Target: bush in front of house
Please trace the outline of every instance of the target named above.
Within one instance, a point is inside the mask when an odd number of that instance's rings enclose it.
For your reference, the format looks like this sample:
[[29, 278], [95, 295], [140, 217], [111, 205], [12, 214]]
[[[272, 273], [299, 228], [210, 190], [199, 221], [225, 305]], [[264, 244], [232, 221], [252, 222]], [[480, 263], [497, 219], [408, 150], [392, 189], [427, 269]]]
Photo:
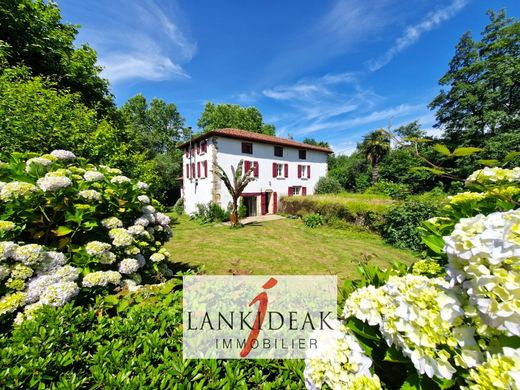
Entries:
[[133, 287], [143, 282], [161, 281], [172, 272], [166, 264], [170, 254], [160, 247], [171, 237], [170, 218], [158, 211], [162, 206], [150, 198], [146, 184], [122, 175], [120, 170], [104, 166], [95, 166], [65, 150], [56, 150], [48, 155], [14, 154], [0, 159], [0, 323], [9, 323], [14, 316], [18, 322], [32, 317], [35, 311], [46, 305], [61, 306], [73, 298], [82, 299], [97, 293], [104, 293], [124, 284]]
[[316, 228], [323, 225], [323, 220], [320, 214], [309, 214], [302, 217], [305, 226], [312, 228]]
[[367, 189], [365, 193], [378, 194], [382, 194], [388, 196], [393, 199], [402, 200], [407, 198], [411, 194], [411, 190], [408, 186], [404, 184], [396, 183], [384, 180], [379, 180], [379, 181]]
[[85, 306], [46, 307], [33, 319], [13, 328], [10, 334], [0, 335], [0, 387], [7, 389], [30, 388], [145, 388], [171, 389], [175, 388], [196, 389], [246, 389], [250, 388], [293, 389], [303, 389], [303, 360], [225, 360], [203, 359], [184, 360], [182, 354], [182, 275], [177, 275], [163, 285], [144, 286], [137, 292], [122, 291], [117, 296], [111, 295]]
[[192, 215], [192, 218], [196, 220], [202, 224], [208, 224], [216, 222], [225, 222], [230, 220], [230, 210], [224, 210], [218, 203], [210, 202], [206, 204], [196, 204], [197, 212]]
[[315, 194], [336, 194], [342, 192], [343, 188], [340, 183], [335, 177], [327, 176], [323, 176], [317, 182], [314, 190]]

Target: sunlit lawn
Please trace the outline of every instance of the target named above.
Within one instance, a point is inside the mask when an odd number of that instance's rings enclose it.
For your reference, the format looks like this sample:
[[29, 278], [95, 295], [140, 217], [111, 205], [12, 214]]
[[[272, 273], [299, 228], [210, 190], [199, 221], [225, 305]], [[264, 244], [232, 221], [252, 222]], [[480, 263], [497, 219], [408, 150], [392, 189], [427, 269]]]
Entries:
[[208, 274], [337, 274], [339, 279], [352, 278], [355, 274], [356, 266], [365, 259], [372, 263], [383, 267], [394, 261], [410, 263], [416, 259], [410, 252], [396, 249], [386, 244], [375, 234], [362, 231], [356, 228], [348, 229], [338, 229], [323, 227], [313, 229], [305, 227], [300, 220], [285, 219], [267, 222], [256, 225], [248, 225], [240, 229], [232, 229], [228, 226], [218, 225], [201, 225], [183, 216], [175, 226], [173, 238], [166, 246], [171, 252], [175, 261], [192, 267], [203, 266]]

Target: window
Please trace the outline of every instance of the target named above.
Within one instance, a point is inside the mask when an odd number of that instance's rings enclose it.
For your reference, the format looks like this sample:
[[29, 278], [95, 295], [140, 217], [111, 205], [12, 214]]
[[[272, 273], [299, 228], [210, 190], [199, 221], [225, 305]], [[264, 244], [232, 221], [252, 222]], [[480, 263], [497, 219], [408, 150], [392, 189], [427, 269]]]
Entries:
[[251, 154], [253, 154], [253, 144], [251, 143], [246, 142], [242, 142], [242, 153]]
[[284, 165], [282, 164], [277, 164], [277, 177], [281, 177], [285, 176], [283, 174], [283, 169]]
[[293, 188], [293, 195], [300, 195], [300, 193], [301, 187], [299, 186], [295, 186], [291, 188]]
[[273, 163], [273, 177], [276, 178], [283, 178], [283, 177], [287, 178], [288, 176], [288, 164]]
[[299, 159], [306, 160], [306, 150], [299, 150]]
[[298, 165], [298, 178], [307, 179], [309, 179], [311, 174], [310, 165]]
[[207, 141], [203, 141], [205, 142], [201, 143], [201, 151], [202, 153], [206, 153], [207, 151]]
[[274, 155], [278, 157], [283, 157], [283, 147], [279, 146], [274, 146]]

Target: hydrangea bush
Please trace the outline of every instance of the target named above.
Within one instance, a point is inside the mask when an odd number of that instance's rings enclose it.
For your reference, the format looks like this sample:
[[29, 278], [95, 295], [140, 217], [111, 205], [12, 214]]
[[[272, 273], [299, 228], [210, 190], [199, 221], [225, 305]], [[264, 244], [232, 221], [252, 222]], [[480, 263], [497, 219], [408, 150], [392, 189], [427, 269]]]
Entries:
[[171, 272], [167, 265], [170, 254], [160, 247], [171, 237], [170, 218], [159, 211], [160, 205], [149, 197], [147, 184], [123, 176], [120, 170], [104, 166], [95, 166], [65, 150], [56, 150], [40, 157], [32, 154], [14, 154], [0, 162], [0, 322], [16, 315], [17, 323], [29, 317], [42, 305], [61, 306], [75, 296], [86, 296], [90, 293], [125, 285], [134, 288], [143, 282], [164, 280]]
[[[350, 293], [343, 308], [342, 322], [330, 336], [329, 344], [334, 342], [338, 350], [332, 357], [322, 350], [314, 352], [308, 357], [305, 374], [308, 388], [355, 389], [355, 378], [371, 379], [366, 388], [415, 388], [520, 389], [520, 208], [520, 169], [485, 168], [472, 174], [465, 183], [471, 191], [453, 196], [443, 211], [443, 216], [426, 221], [423, 230], [425, 240], [435, 257], [419, 261], [411, 269], [411, 274], [390, 276], [384, 285], [366, 285]], [[357, 346], [361, 346], [362, 358], [355, 354]], [[342, 342], [349, 339], [348, 347]]]

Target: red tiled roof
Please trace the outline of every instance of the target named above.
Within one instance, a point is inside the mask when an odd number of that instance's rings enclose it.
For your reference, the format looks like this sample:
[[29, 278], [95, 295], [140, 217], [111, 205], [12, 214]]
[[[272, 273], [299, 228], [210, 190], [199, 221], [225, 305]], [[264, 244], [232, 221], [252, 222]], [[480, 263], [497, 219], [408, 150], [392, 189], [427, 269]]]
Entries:
[[[216, 129], [202, 134], [195, 137], [190, 141], [193, 143], [214, 136], [219, 136], [245, 140], [293, 147], [301, 149], [313, 150], [328, 153], [334, 153], [330, 148], [307, 144], [289, 139], [272, 136], [239, 129], [227, 128], [222, 129]], [[179, 145], [179, 148], [183, 148], [189, 144], [189, 141]]]

